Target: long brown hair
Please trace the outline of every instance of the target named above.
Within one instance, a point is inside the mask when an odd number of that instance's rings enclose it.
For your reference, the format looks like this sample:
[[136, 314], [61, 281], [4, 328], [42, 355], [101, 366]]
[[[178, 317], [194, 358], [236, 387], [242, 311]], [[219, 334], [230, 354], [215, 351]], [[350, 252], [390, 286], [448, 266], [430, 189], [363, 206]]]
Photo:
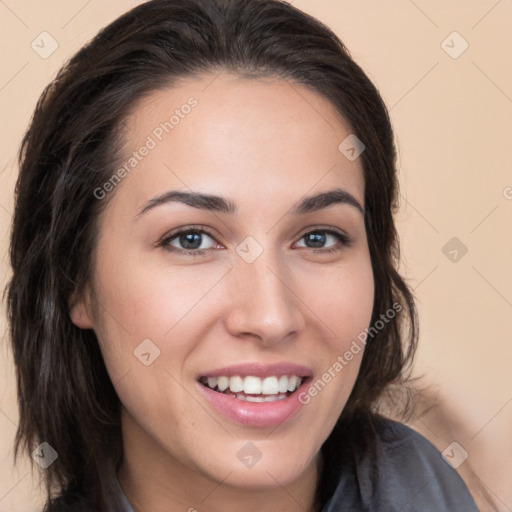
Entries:
[[378, 405], [392, 385], [404, 383], [417, 343], [417, 320], [412, 294], [397, 272], [398, 242], [393, 218], [397, 203], [397, 182], [393, 134], [386, 108], [375, 86], [350, 56], [344, 44], [323, 23], [280, 0], [153, 0], [135, 7], [103, 29], [64, 65], [42, 94], [20, 148], [16, 201], [10, 251], [13, 276], [7, 288], [9, 320], [17, 379], [20, 420], [16, 438], [16, 458], [21, 450], [30, 451], [41, 442], [47, 442], [58, 452], [58, 460], [44, 471], [49, 511], [55, 493], [64, 495], [59, 503], [84, 503], [97, 512], [120, 509], [119, 498], [114, 484], [123, 453], [120, 426], [120, 402], [107, 373], [94, 331], [77, 329], [70, 320], [68, 303], [73, 292], [81, 293], [94, 272], [92, 256], [96, 238], [98, 216], [115, 192], [100, 201], [93, 195], [117, 170], [123, 143], [120, 126], [138, 100], [157, 89], [173, 86], [179, 79], [214, 70], [226, 70], [243, 77], [276, 77], [305, 86], [327, 98], [366, 147], [361, 157], [365, 180], [366, 228], [375, 284], [375, 296], [372, 325], [395, 304], [403, 306], [397, 316], [368, 338], [357, 381], [337, 425], [322, 448], [324, 466], [317, 497], [323, 504], [334, 486], [342, 454], [370, 448]]

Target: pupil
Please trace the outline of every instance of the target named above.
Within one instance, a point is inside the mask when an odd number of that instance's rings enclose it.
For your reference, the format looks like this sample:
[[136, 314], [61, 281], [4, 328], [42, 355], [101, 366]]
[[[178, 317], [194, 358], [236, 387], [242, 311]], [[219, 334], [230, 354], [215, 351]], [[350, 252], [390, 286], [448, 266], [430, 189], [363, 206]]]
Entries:
[[201, 235], [198, 233], [188, 233], [188, 234], [180, 236], [180, 242], [184, 248], [189, 249], [197, 249], [201, 244]]
[[317, 233], [313, 233], [308, 235], [307, 235], [309, 242], [310, 242], [314, 243], [312, 247], [322, 247], [325, 243], [325, 234]]

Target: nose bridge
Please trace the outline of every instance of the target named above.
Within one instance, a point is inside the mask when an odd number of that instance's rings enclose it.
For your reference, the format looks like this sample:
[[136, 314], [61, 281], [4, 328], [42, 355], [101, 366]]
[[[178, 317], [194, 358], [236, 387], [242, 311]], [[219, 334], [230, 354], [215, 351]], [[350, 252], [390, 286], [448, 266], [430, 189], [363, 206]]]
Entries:
[[236, 259], [231, 275], [233, 293], [231, 310], [228, 315], [228, 328], [233, 335], [252, 334], [260, 337], [263, 342], [268, 343], [277, 342], [288, 335], [301, 329], [303, 320], [297, 299], [293, 292], [293, 284], [286, 269], [280, 261], [276, 252], [270, 249], [265, 249], [254, 261], [249, 262], [242, 256]]

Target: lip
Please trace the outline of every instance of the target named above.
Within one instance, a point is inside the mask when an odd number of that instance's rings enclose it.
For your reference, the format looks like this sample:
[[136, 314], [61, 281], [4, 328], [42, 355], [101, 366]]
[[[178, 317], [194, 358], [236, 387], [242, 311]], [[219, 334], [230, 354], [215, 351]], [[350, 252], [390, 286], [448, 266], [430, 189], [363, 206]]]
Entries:
[[246, 363], [224, 367], [209, 371], [198, 375], [198, 380], [200, 377], [237, 376], [253, 376], [261, 378], [271, 376], [292, 375], [296, 375], [300, 377], [311, 377], [313, 374], [312, 370], [306, 366], [283, 362], [283, 363], [268, 364], [254, 363]]
[[215, 391], [197, 381], [196, 383], [201, 393], [215, 412], [230, 420], [242, 425], [254, 427], [274, 427], [295, 417], [304, 405], [299, 401], [299, 397], [310, 385], [312, 374], [311, 369], [298, 365], [286, 363], [269, 365], [253, 364], [244, 364], [221, 368], [202, 374], [201, 377], [230, 376], [239, 375], [244, 376], [253, 375], [261, 378], [276, 375], [294, 375], [306, 377], [299, 388], [286, 398], [272, 402], [247, 402], [226, 394]]

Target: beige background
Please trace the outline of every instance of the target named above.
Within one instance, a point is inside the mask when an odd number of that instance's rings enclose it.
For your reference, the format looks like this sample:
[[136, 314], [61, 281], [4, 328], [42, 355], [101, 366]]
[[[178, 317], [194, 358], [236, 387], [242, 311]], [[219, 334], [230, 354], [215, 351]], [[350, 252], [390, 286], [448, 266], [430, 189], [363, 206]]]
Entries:
[[[424, 412], [420, 405], [410, 423], [443, 451], [455, 440], [470, 456], [458, 467], [484, 510], [512, 511], [512, 355], [511, 330], [512, 296], [512, 159], [510, 138], [512, 133], [512, 0], [293, 0], [293, 4], [328, 24], [339, 35], [379, 88], [391, 112], [399, 146], [402, 195], [402, 209], [399, 224], [402, 242], [403, 270], [417, 295], [421, 324], [420, 347], [416, 367], [441, 400], [441, 406]], [[50, 1], [0, 0], [0, 45], [3, 57], [0, 72], [0, 149], [0, 277], [3, 287], [8, 277], [7, 248], [12, 209], [17, 149], [40, 92], [67, 58], [103, 26], [139, 2], [124, 0], [56, 0]], [[13, 364], [5, 335], [0, 356], [0, 512], [33, 512], [41, 508], [41, 494], [27, 462], [12, 468], [12, 444], [17, 421]], [[58, 49], [45, 60], [30, 47], [44, 30], [58, 42]], [[443, 248], [452, 237], [458, 237], [458, 247]], [[447, 452], [460, 458], [461, 450], [452, 446]], [[494, 507], [483, 502], [485, 493], [495, 502]], [[1, 328], [5, 332], [5, 315], [2, 307]], [[460, 243], [467, 247], [467, 253], [462, 255]], [[465, 45], [469, 48], [454, 59]]]

